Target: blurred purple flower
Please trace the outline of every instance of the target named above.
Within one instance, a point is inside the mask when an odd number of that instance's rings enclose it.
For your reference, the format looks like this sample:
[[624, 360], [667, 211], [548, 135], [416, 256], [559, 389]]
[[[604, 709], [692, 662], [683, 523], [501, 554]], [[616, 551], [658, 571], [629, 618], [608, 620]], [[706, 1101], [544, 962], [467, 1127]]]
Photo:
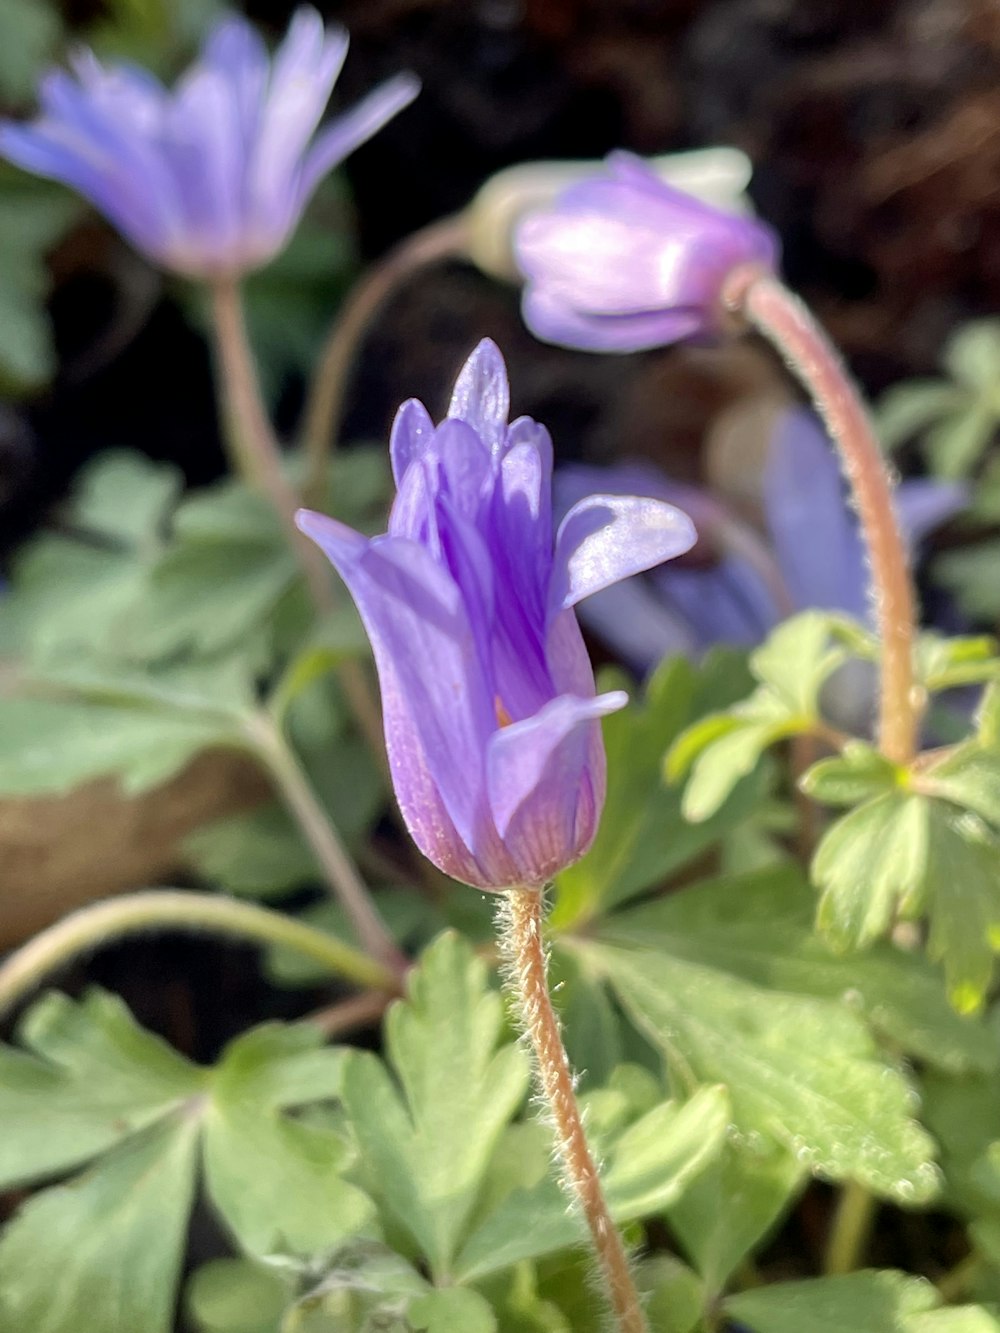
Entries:
[[666, 503], [623, 496], [589, 495], [570, 506], [553, 538], [551, 499], [552, 445], [546, 429], [525, 416], [508, 425], [508, 381], [502, 357], [490, 340], [481, 342], [457, 380], [446, 420], [436, 427], [421, 403], [411, 399], [398, 412], [391, 436], [392, 465], [398, 490], [385, 535], [370, 539], [317, 512], [299, 511], [300, 528], [320, 545], [345, 580], [366, 625], [380, 677], [388, 753], [397, 799], [411, 833], [423, 853], [449, 875], [486, 889], [540, 885], [585, 852], [595, 833], [604, 798], [605, 761], [598, 719], [627, 702], [621, 691], [597, 697], [591, 667], [572, 608], [580, 599], [688, 549], [695, 539], [690, 519]]
[[732, 269], [749, 262], [772, 268], [777, 262], [778, 244], [771, 230], [756, 221], [723, 212], [667, 184], [630, 153], [618, 152], [609, 155], [606, 172], [568, 188], [551, 206], [526, 217], [517, 228], [514, 251], [527, 282], [523, 300], [524, 320], [535, 335], [546, 341], [586, 350], [629, 352], [668, 344], [688, 337], [710, 337], [719, 331], [723, 315], [720, 298], [722, 284]]
[[[868, 573], [856, 515], [850, 506], [835, 453], [815, 415], [797, 407], [780, 416], [767, 453], [762, 480], [762, 503], [766, 536], [758, 533], [709, 493], [672, 483], [648, 463], [606, 469], [576, 465], [560, 468], [555, 477], [556, 509], [564, 509], [589, 490], [651, 495], [681, 506], [694, 520], [700, 541], [686, 559], [599, 593], [581, 608], [581, 620], [632, 666], [645, 674], [669, 653], [697, 657], [717, 643], [751, 647], [763, 641], [777, 622], [796, 611], [813, 608], [841, 612], [869, 625], [873, 622]], [[896, 492], [897, 515], [911, 553], [931, 531], [961, 510], [969, 498], [962, 485], [925, 480], [902, 481]]]
[[286, 37], [271, 61], [259, 35], [242, 17], [226, 18], [212, 30], [201, 57], [169, 92], [147, 70], [124, 64], [103, 67], [89, 49], [73, 57], [74, 77], [61, 70], [50, 70], [40, 85], [41, 116], [31, 124], [0, 122], [0, 154], [29, 171], [68, 184], [93, 203], [148, 258], [169, 270], [204, 278], [243, 273], [267, 263], [283, 248], [320, 180], [416, 96], [419, 82], [409, 74], [397, 75], [317, 134], [317, 127], [346, 54], [349, 39], [343, 28], [326, 29], [317, 11], [305, 6], [295, 12]]

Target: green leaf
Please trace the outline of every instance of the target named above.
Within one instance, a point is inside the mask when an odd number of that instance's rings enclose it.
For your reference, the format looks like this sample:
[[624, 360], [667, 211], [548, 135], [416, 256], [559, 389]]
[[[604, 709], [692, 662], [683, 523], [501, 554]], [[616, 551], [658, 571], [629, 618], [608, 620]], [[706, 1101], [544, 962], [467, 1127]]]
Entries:
[[948, 339], [942, 359], [943, 366], [952, 377], [967, 386], [989, 393], [995, 392], [1000, 366], [1000, 321], [994, 317], [966, 322]]
[[167, 513], [174, 507], [182, 489], [183, 476], [175, 466], [147, 459], [141, 455], [125, 450], [108, 450], [98, 455], [77, 477], [72, 507], [72, 518], [75, 525], [140, 552], [160, 546]]
[[972, 742], [957, 749], [942, 762], [927, 770], [921, 777], [921, 790], [975, 813], [996, 827], [1000, 827], [1000, 750]]
[[932, 632], [922, 632], [917, 643], [917, 676], [928, 691], [934, 693], [964, 685], [981, 683], [997, 678], [1000, 673], [1000, 662], [997, 640], [990, 636], [945, 637]]
[[763, 1137], [757, 1142], [729, 1142], [668, 1211], [668, 1220], [683, 1249], [701, 1277], [710, 1296], [721, 1291], [744, 1258], [774, 1228], [797, 1194], [807, 1173], [791, 1151]]
[[686, 1082], [724, 1083], [732, 1096], [735, 1122], [746, 1135], [770, 1134], [788, 1147], [802, 1164], [829, 1179], [855, 1178], [880, 1195], [912, 1203], [932, 1198], [937, 1185], [932, 1142], [912, 1118], [912, 1092], [902, 1074], [882, 1057], [860, 1017], [845, 1006], [757, 986], [707, 963], [645, 946], [627, 948], [590, 940], [581, 944], [604, 972], [633, 1023], [663, 1053], [672, 1072]]
[[851, 806], [893, 790], [901, 785], [903, 772], [871, 746], [861, 741], [849, 741], [839, 756], [823, 760], [811, 766], [800, 780], [799, 785], [803, 792], [815, 800], [824, 804], [838, 806]]
[[928, 808], [925, 800], [905, 793], [889, 793], [857, 807], [831, 825], [819, 843], [812, 865], [812, 875], [822, 892], [817, 923], [833, 946], [842, 950], [863, 947], [887, 933], [899, 905], [904, 905], [908, 915], [916, 915], [922, 906], [929, 845]]
[[884, 448], [891, 450], [920, 433], [942, 417], [962, 409], [968, 403], [968, 396], [960, 389], [944, 380], [926, 379], [914, 379], [905, 381], [888, 389], [878, 403], [875, 415], [876, 426]]
[[863, 954], [835, 955], [813, 934], [814, 896], [798, 868], [787, 864], [756, 873], [723, 877], [703, 883], [608, 920], [601, 932], [611, 942], [649, 947], [718, 969], [770, 990], [830, 1001], [838, 1011], [846, 1005], [904, 1051], [925, 1062], [954, 1072], [994, 1070], [1000, 1060], [1000, 1050], [989, 1028], [982, 1021], [957, 1015], [946, 1000], [937, 971], [921, 955], [879, 943]]
[[7, 0], [0, 10], [0, 90], [6, 103], [29, 98], [35, 91], [36, 80], [44, 63], [53, 57], [62, 32], [62, 23], [58, 7], [46, 0]]
[[[657, 1212], [670, 1205], [722, 1147], [730, 1107], [723, 1091], [717, 1087], [701, 1088], [687, 1103], [663, 1102], [613, 1136], [597, 1136], [597, 1152], [608, 1162], [601, 1180], [611, 1213], [619, 1225]], [[460, 1281], [477, 1280], [528, 1259], [539, 1259], [563, 1249], [587, 1246], [587, 1231], [577, 1212], [568, 1208], [565, 1194], [549, 1170], [534, 1185], [512, 1191], [470, 1235], [457, 1261], [456, 1273]], [[587, 1126], [593, 1140], [593, 1119]]]
[[1000, 540], [992, 539], [979, 542], [972, 546], [946, 552], [938, 557], [934, 566], [934, 577], [939, 584], [954, 595], [961, 610], [974, 619], [994, 620], [1000, 611], [1000, 583], [995, 576], [1000, 563]]
[[277, 898], [319, 877], [315, 858], [286, 810], [274, 803], [258, 809], [204, 825], [184, 839], [184, 851], [199, 874], [234, 894], [260, 898]]
[[927, 913], [930, 923], [928, 951], [931, 958], [943, 961], [951, 1001], [960, 1012], [972, 1012], [981, 1005], [993, 971], [992, 948], [1000, 938], [1000, 842], [975, 815], [924, 796], [902, 794], [879, 797], [853, 810], [828, 828], [813, 860], [813, 875], [822, 892], [817, 922], [836, 948], [863, 947], [887, 931], [896, 913], [908, 920]]
[[[714, 818], [695, 827], [681, 815], [679, 791], [663, 783], [662, 757], [680, 731], [708, 708], [718, 707], [744, 694], [748, 682], [741, 663], [731, 655], [715, 654], [699, 669], [682, 659], [669, 659], [649, 678], [643, 699], [604, 720], [603, 730], [608, 759], [608, 789], [604, 813], [595, 843], [585, 858], [559, 875], [551, 923], [556, 930], [566, 928], [639, 894], [702, 853], [749, 813], [760, 793], [753, 782], [741, 786]], [[599, 686], [603, 690], [629, 683], [604, 672]]]
[[42, 1333], [168, 1333], [173, 1325], [174, 1294], [180, 1270], [194, 1185], [197, 1121], [182, 1112], [177, 1112], [118, 1146], [89, 1171], [69, 1184], [49, 1189], [24, 1205], [0, 1241], [0, 1326]]
[[1000, 1318], [994, 1313], [987, 1310], [981, 1306], [963, 1306], [935, 1310], [915, 1316], [907, 1322], [906, 1333], [1000, 1333]]
[[1000, 1073], [968, 1074], [957, 1077], [934, 1071], [925, 1071], [922, 1081], [923, 1118], [941, 1145], [941, 1163], [944, 1176], [944, 1205], [970, 1221], [979, 1218], [1000, 1219], [1000, 1163], [996, 1159], [996, 1145], [1000, 1139], [997, 1109], [1000, 1104]]
[[[5, 170], [0, 173], [0, 336], [0, 388], [6, 393], [21, 394], [37, 390], [55, 373], [55, 359], [45, 302], [51, 283], [44, 258], [80, 214], [80, 204], [67, 193], [49, 185], [18, 179]], [[5, 32], [13, 3], [15, 16], [33, 15], [36, 42], [47, 42], [43, 7], [35, 0], [5, 0], [0, 19], [0, 81], [16, 72], [16, 77], [33, 85], [35, 76], [29, 65], [21, 64], [25, 53], [18, 51], [19, 42], [8, 43], [9, 32]]]
[[730, 1297], [725, 1303], [726, 1313], [746, 1324], [756, 1333], [860, 1333], [912, 1333], [914, 1318], [935, 1309], [939, 1302], [937, 1294], [928, 1281], [888, 1270], [869, 1270], [842, 1276], [770, 1285]]
[[924, 445], [933, 473], [939, 477], [950, 480], [962, 479], [973, 473], [996, 433], [999, 424], [996, 403], [972, 401], [964, 410], [950, 415], [933, 425], [927, 433]]
[[497, 1333], [497, 1320], [489, 1304], [476, 1292], [466, 1289], [452, 1287], [427, 1292], [411, 1302], [407, 1310], [407, 1318], [415, 1333]]
[[290, 1299], [289, 1285], [274, 1268], [241, 1259], [217, 1259], [201, 1265], [188, 1281], [185, 1292], [185, 1308], [189, 1320], [198, 1333], [275, 1333]]
[[696, 823], [715, 814], [738, 780], [754, 771], [765, 749], [788, 737], [812, 731], [819, 722], [819, 697], [822, 686], [848, 655], [833, 632], [838, 618], [818, 611], [807, 611], [782, 622], [750, 659], [751, 670], [761, 685], [752, 695], [723, 714], [707, 717], [680, 735], [667, 757], [666, 773], [675, 782], [691, 769], [690, 779], [683, 796], [682, 809], [685, 818]]
[[[283, 1113], [285, 1062], [306, 1052], [321, 1055], [322, 1034], [306, 1025], [286, 1029], [275, 1025], [252, 1030], [230, 1044], [212, 1076], [211, 1097], [203, 1117], [205, 1166], [208, 1192], [214, 1204], [246, 1253], [263, 1258], [279, 1253], [308, 1256], [330, 1252], [347, 1237], [362, 1231], [374, 1216], [373, 1206], [361, 1190], [342, 1179], [352, 1155], [346, 1141], [330, 1129], [303, 1122]], [[336, 1052], [327, 1051], [328, 1076], [322, 1059], [311, 1062], [322, 1079], [318, 1089], [329, 1095], [339, 1087], [340, 1061]], [[299, 1089], [303, 1100], [316, 1100], [316, 1085]], [[325, 1078], [336, 1081], [324, 1087]]]
[[220, 717], [179, 712], [163, 712], [74, 701], [15, 698], [0, 700], [0, 794], [7, 796], [53, 795], [68, 792], [85, 781], [112, 775], [118, 777], [126, 794], [135, 794], [161, 784], [180, 771], [200, 750], [219, 745], [240, 748], [245, 744], [233, 722]]
[[408, 978], [408, 1000], [391, 1007], [386, 1020], [385, 1052], [399, 1084], [375, 1055], [353, 1051], [346, 1060], [342, 1096], [364, 1159], [364, 1182], [397, 1226], [412, 1237], [436, 1274], [448, 1273], [499, 1137], [524, 1098], [529, 1074], [524, 1056], [517, 1044], [502, 1041], [503, 1015], [500, 995], [487, 989], [486, 969], [460, 937], [448, 931], [431, 946]]
[[693, 1272], [671, 1255], [657, 1255], [643, 1263], [639, 1273], [640, 1289], [648, 1293], [645, 1302], [645, 1312], [650, 1325], [659, 1333], [695, 1333], [701, 1326], [701, 1316], [705, 1302], [701, 1283]]
[[29, 1009], [17, 1031], [22, 1049], [0, 1045], [0, 1121], [5, 1129], [0, 1138], [0, 1188], [22, 1185], [78, 1166], [202, 1092], [204, 1075], [160, 1040], [138, 1026], [122, 1002], [96, 989], [77, 1002], [53, 992]]

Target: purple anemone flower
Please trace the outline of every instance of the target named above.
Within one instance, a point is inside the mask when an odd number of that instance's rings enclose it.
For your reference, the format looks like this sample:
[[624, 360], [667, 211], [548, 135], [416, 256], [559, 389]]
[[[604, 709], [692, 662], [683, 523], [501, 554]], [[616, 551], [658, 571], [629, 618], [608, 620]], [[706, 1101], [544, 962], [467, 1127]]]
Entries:
[[592, 668], [572, 609], [580, 599], [688, 549], [696, 538], [689, 518], [667, 503], [618, 495], [588, 495], [570, 508], [554, 536], [551, 503], [552, 444], [544, 427], [525, 416], [508, 425], [508, 380], [496, 345], [485, 339], [468, 360], [456, 383], [447, 418], [436, 427], [421, 403], [411, 399], [397, 413], [390, 446], [397, 491], [386, 534], [370, 539], [321, 514], [300, 510], [299, 525], [322, 548], [344, 579], [358, 607], [373, 647], [381, 684], [386, 742], [397, 800], [416, 844], [439, 868], [458, 879], [488, 890], [541, 885], [585, 852], [596, 831], [605, 793], [605, 763], [599, 718], [627, 703], [621, 691], [596, 697]]
[[95, 205], [143, 254], [165, 269], [203, 278], [242, 274], [266, 263], [283, 248], [320, 180], [415, 97], [420, 85], [409, 73], [394, 77], [317, 133], [317, 128], [346, 54], [349, 39], [343, 28], [326, 29], [316, 10], [299, 8], [272, 61], [256, 31], [243, 18], [227, 17], [213, 29], [200, 58], [169, 92], [146, 69], [120, 64], [104, 67], [88, 49], [73, 57], [73, 73], [50, 70], [40, 86], [41, 115], [31, 124], [0, 123], [0, 154], [30, 172], [68, 184]]
[[583, 350], [629, 352], [670, 344], [681, 339], [714, 337], [722, 324], [721, 288], [728, 274], [740, 265], [752, 263], [773, 269], [778, 259], [778, 243], [769, 228], [749, 218], [726, 213], [667, 184], [630, 153], [617, 152], [608, 156], [605, 173], [569, 187], [551, 206], [527, 216], [516, 229], [515, 253], [526, 282], [523, 304], [524, 321], [539, 339]]
[[[793, 408], [779, 418], [768, 449], [762, 476], [763, 531], [758, 532], [708, 492], [674, 483], [649, 464], [629, 464], [607, 469], [574, 464], [560, 469], [555, 478], [556, 508], [563, 511], [589, 490], [651, 495], [679, 505], [694, 518], [700, 541], [685, 559], [597, 594], [580, 609], [583, 622], [640, 673], [648, 672], [670, 653], [696, 658], [716, 644], [752, 647], [763, 641], [778, 622], [796, 611], [814, 608], [840, 612], [870, 626], [873, 612], [866, 559], [857, 517], [850, 505], [836, 455], [815, 415], [803, 408]], [[967, 488], [957, 484], [915, 479], [902, 482], [896, 492], [897, 516], [911, 554], [933, 529], [958, 513], [969, 502]]]

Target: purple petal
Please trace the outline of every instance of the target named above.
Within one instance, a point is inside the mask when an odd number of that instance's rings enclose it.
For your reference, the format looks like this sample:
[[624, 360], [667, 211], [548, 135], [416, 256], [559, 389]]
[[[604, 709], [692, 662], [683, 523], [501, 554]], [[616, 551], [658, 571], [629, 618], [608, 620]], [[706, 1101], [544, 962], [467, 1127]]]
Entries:
[[448, 410], [448, 417], [467, 422], [493, 452], [499, 453], [505, 444], [508, 426], [509, 404], [509, 389], [506, 368], [500, 351], [491, 339], [484, 338], [468, 358], [457, 378]]
[[593, 593], [687, 551], [695, 543], [696, 535], [690, 519], [678, 509], [656, 500], [614, 495], [596, 495], [579, 502], [566, 515], [558, 531], [549, 600], [550, 612], [566, 609]]
[[641, 579], [630, 579], [594, 594], [582, 603], [577, 613], [584, 626], [612, 649], [619, 658], [641, 675], [646, 675], [669, 654], [693, 658], [700, 652], [703, 646], [683, 617], [668, 606], [649, 582]]
[[424, 405], [418, 399], [410, 399], [403, 403], [397, 412], [392, 425], [390, 439], [390, 455], [393, 477], [398, 489], [410, 464], [423, 455], [434, 436], [435, 427]]
[[728, 555], [707, 568], [684, 568], [675, 564], [653, 572], [652, 578], [661, 597], [686, 622], [699, 654], [718, 643], [753, 646], [761, 642], [783, 616], [766, 584], [753, 566], [738, 556]]
[[360, 146], [371, 138], [416, 98], [420, 90], [420, 80], [405, 71], [384, 82], [348, 111], [340, 115], [326, 128], [317, 135], [305, 158], [297, 192], [299, 209], [303, 208], [321, 180], [335, 167]]
[[565, 695], [555, 699], [533, 717], [499, 730], [490, 743], [487, 760], [487, 783], [490, 806], [497, 829], [516, 866], [526, 875], [528, 884], [537, 885], [581, 855], [593, 837], [604, 791], [603, 751], [597, 719], [627, 705], [627, 696], [620, 691], [587, 700]]
[[842, 611], [864, 622], [869, 616], [868, 577], [864, 550], [855, 515], [848, 505], [837, 459], [816, 417], [803, 409], [792, 409], [782, 416], [775, 431], [764, 470], [763, 495], [766, 518], [780, 569], [795, 606], [803, 609], [812, 607]]
[[[381, 684], [387, 746], [398, 803], [417, 844], [438, 865], [455, 835], [472, 860], [486, 839], [488, 854], [490, 827], [483, 784], [483, 762], [489, 737], [496, 728], [495, 709], [476, 649], [468, 613], [455, 582], [418, 543], [393, 536], [369, 540], [331, 518], [302, 509], [297, 516], [298, 527], [321, 547], [346, 583], [357, 606], [372, 645]], [[441, 798], [429, 813], [423, 806], [431, 786]]]
[[972, 499], [969, 485], [957, 482], [943, 482], [927, 479], [915, 479], [902, 482], [897, 488], [895, 494], [896, 514], [905, 540], [912, 552], [932, 532], [965, 509]]
[[594, 351], [628, 353], [668, 345], [702, 333], [704, 320], [698, 311], [665, 309], [625, 315], [597, 315], [581, 311], [545, 288], [528, 286], [522, 296], [522, 314], [529, 331], [542, 341]]

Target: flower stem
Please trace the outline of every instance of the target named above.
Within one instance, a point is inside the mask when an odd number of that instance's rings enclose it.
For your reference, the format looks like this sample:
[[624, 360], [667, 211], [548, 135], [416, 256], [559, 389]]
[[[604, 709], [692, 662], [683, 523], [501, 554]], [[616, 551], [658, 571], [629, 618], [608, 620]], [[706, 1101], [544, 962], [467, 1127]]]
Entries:
[[354, 363], [361, 340], [373, 316], [392, 291], [412, 273], [427, 264], [465, 252], [466, 224], [462, 214], [436, 221], [406, 238], [363, 275], [348, 295], [329, 333], [312, 379], [303, 417], [302, 441], [306, 464], [306, 476], [303, 493], [306, 504], [321, 505], [326, 492], [326, 479], [329, 456], [338, 439], [349, 373]]
[[248, 731], [256, 753], [269, 772], [314, 853], [334, 896], [351, 922], [359, 943], [399, 981], [410, 964], [397, 948], [386, 928], [356, 867], [328, 816], [318, 800], [296, 755], [272, 717], [260, 710], [248, 722]]
[[877, 1202], [865, 1187], [854, 1181], [848, 1181], [842, 1189], [834, 1216], [828, 1240], [823, 1270], [825, 1274], [830, 1276], [850, 1273], [858, 1267], [866, 1249], [877, 1207]]
[[574, 1082], [547, 986], [547, 961], [542, 936], [542, 892], [530, 889], [513, 889], [500, 898], [501, 942], [524, 1029], [534, 1051], [537, 1081], [552, 1121], [566, 1188], [581, 1209], [590, 1230], [609, 1299], [620, 1333], [646, 1333], [647, 1327], [623, 1242], [610, 1215], [593, 1157], [588, 1147], [574, 1090]]
[[395, 990], [397, 980], [386, 967], [328, 933], [270, 909], [219, 895], [173, 890], [150, 890], [96, 903], [80, 909], [44, 931], [14, 953], [0, 967], [0, 1014], [9, 1010], [41, 983], [45, 976], [78, 956], [123, 936], [157, 930], [213, 931], [229, 936], [290, 948], [339, 975], [367, 988]]
[[869, 417], [840, 357], [808, 309], [773, 276], [754, 267], [744, 267], [731, 274], [725, 289], [725, 304], [773, 344], [808, 391], [840, 453], [843, 467], [854, 495], [871, 562], [878, 629], [882, 645], [878, 742], [881, 750], [893, 763], [908, 764], [915, 753], [921, 703], [914, 679], [915, 602], [907, 555], [892, 502], [892, 481]]
[[[321, 551], [298, 531], [294, 520], [299, 501], [283, 470], [280, 449], [262, 399], [254, 359], [248, 340], [240, 287], [235, 280], [220, 279], [210, 286], [221, 406], [230, 455], [239, 474], [270, 503], [302, 572], [316, 612], [323, 618], [335, 608], [336, 600], [329, 567]], [[379, 712], [362, 669], [354, 662], [345, 662], [338, 667], [338, 678], [362, 732], [384, 771], [385, 759]]]

